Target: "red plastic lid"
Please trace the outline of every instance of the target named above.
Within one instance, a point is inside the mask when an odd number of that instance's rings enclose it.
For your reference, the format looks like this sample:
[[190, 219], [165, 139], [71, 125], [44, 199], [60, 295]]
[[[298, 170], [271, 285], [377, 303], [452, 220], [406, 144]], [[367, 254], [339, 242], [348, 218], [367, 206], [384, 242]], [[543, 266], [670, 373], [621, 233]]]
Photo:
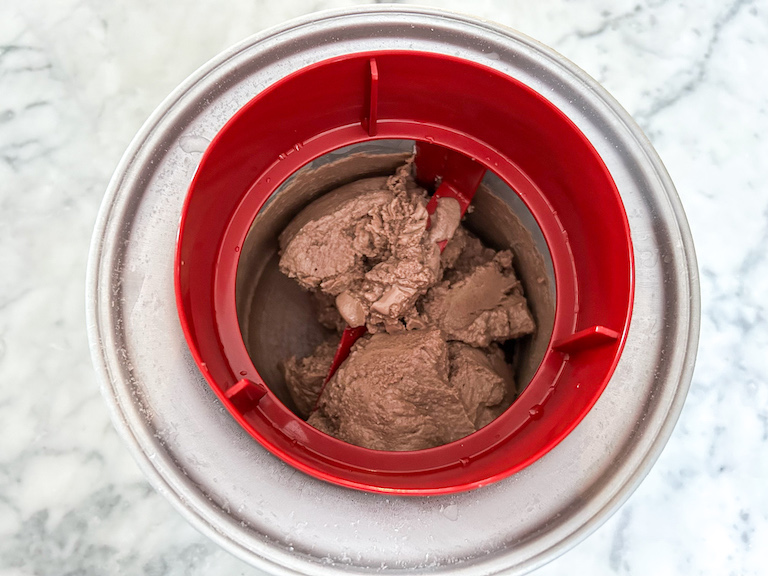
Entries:
[[[217, 135], [202, 158], [183, 208], [176, 257], [176, 297], [182, 328], [195, 361], [221, 402], [247, 431], [273, 454], [312, 476], [351, 488], [402, 494], [444, 494], [482, 486], [519, 471], [552, 449], [582, 420], [604, 390], [619, 359], [630, 321], [634, 283], [632, 250], [627, 219], [617, 189], [599, 155], [572, 122], [547, 100], [515, 79], [478, 64], [448, 56], [418, 52], [393, 51], [352, 54], [308, 66], [266, 89], [241, 109]], [[240, 332], [235, 305], [235, 282], [240, 248], [256, 215], [273, 192], [300, 167], [330, 151], [371, 139], [408, 139], [440, 145], [480, 162], [514, 189], [535, 217], [549, 248], [555, 273], [556, 311], [552, 339], [535, 376], [514, 404], [492, 423], [464, 439], [432, 449], [409, 452], [375, 451], [347, 444], [317, 431], [288, 410], [265, 385], [249, 356]]]

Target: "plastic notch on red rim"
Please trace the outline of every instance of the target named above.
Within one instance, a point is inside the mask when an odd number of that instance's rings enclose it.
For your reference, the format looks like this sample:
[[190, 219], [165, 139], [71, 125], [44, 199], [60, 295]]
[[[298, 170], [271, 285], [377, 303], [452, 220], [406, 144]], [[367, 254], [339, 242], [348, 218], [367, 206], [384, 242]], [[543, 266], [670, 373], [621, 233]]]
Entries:
[[[175, 285], [180, 320], [190, 351], [212, 389], [237, 421], [270, 452], [309, 475], [347, 487], [380, 492], [415, 495], [443, 494], [479, 487], [519, 471], [552, 449], [581, 421], [603, 392], [620, 357], [631, 315], [634, 283], [632, 250], [626, 214], [614, 182], [596, 151], [574, 124], [545, 98], [511, 77], [470, 61], [431, 53], [394, 51], [352, 54], [311, 65], [270, 86], [238, 111], [217, 135], [202, 158], [183, 207], [176, 256]], [[240, 248], [259, 209], [288, 177], [310, 161], [341, 147], [373, 139], [405, 139], [438, 144], [483, 164], [516, 191], [535, 218], [548, 245], [555, 273], [556, 311], [551, 343], [534, 377], [514, 404], [491, 424], [461, 440], [435, 448], [411, 452], [383, 452], [353, 446], [320, 433], [289, 411], [269, 390], [250, 359], [240, 332], [235, 303], [235, 284]], [[578, 335], [595, 327], [603, 327], [617, 337]], [[563, 353], [576, 342], [578, 353]]]

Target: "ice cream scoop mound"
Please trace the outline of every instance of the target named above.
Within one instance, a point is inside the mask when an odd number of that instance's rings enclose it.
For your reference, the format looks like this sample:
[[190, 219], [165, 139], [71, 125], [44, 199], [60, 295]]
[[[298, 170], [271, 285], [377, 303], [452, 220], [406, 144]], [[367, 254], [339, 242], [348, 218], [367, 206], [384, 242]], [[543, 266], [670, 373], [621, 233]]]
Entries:
[[411, 173], [412, 162], [408, 162], [392, 176], [362, 179], [330, 192], [304, 209], [288, 226], [280, 236], [281, 255], [279, 265], [282, 272], [297, 281], [304, 289], [317, 290], [336, 297], [342, 317], [352, 326], [366, 325], [371, 332], [384, 330], [393, 325], [440, 277], [440, 250], [427, 231], [429, 219], [426, 192], [414, 182]]
[[438, 330], [423, 332], [405, 332], [398, 334], [377, 334], [364, 339], [357, 344], [347, 360], [329, 382], [320, 400], [320, 410], [332, 426], [332, 435], [349, 443], [377, 450], [418, 450], [451, 442], [474, 432], [475, 428], [449, 379], [450, 366], [447, 344]]

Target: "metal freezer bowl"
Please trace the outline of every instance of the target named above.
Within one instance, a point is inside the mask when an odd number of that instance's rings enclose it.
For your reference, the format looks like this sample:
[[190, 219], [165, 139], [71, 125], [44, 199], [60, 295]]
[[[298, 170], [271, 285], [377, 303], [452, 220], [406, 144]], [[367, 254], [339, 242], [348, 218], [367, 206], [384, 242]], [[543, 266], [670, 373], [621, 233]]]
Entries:
[[[461, 16], [421, 8], [381, 7], [318, 14], [268, 31], [233, 48], [198, 70], [157, 109], [129, 147], [111, 182], [95, 229], [89, 264], [87, 310], [92, 353], [114, 421], [149, 479], [197, 528], [237, 556], [271, 573], [335, 574], [380, 571], [438, 572], [462, 574], [525, 573], [564, 552], [606, 520], [638, 485], [660, 453], [681, 410], [692, 373], [699, 328], [699, 291], [691, 236], [672, 183], [651, 146], [625, 111], [586, 74], [552, 51], [512, 30]], [[181, 206], [201, 152], [226, 121], [257, 93], [277, 80], [313, 62], [348, 53], [383, 49], [405, 49], [447, 54], [479, 62], [521, 80], [559, 107], [593, 143], [615, 180], [627, 212], [637, 263], [632, 321], [622, 358], [603, 396], [579, 426], [544, 458], [506, 480], [474, 491], [442, 497], [402, 498], [348, 490], [310, 478], [271, 456], [247, 435], [216, 401], [188, 353], [176, 313], [173, 285], [173, 254]]]

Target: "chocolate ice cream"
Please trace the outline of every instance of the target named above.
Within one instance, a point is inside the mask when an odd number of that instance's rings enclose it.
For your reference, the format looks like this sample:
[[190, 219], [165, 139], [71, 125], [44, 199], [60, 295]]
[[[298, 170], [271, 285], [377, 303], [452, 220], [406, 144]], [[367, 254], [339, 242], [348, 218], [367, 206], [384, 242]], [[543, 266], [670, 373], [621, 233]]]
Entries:
[[327, 420], [331, 435], [350, 443], [378, 450], [416, 450], [439, 445], [456, 440], [473, 432], [475, 428], [462, 403], [458, 390], [450, 383], [450, 364], [447, 343], [439, 330], [405, 331], [396, 334], [376, 334], [362, 340], [355, 346], [349, 357], [329, 382], [320, 400], [319, 412]]
[[[410, 175], [411, 163], [406, 163], [393, 177], [362, 179], [335, 190], [309, 205], [289, 225], [280, 236], [281, 255], [280, 270], [307, 289], [317, 289], [336, 298], [336, 306], [344, 320], [351, 326], [366, 326], [370, 332], [396, 329], [397, 321], [440, 277], [440, 249], [427, 231], [428, 214], [426, 210], [427, 198], [425, 190], [417, 186]], [[460, 217], [456, 212], [454, 225], [446, 221], [440, 229], [455, 228]], [[450, 211], [444, 211], [443, 220], [450, 220]]]
[[284, 367], [285, 380], [297, 409], [302, 416], [308, 418], [316, 405], [339, 341], [339, 338], [327, 340], [319, 345], [311, 355], [302, 359], [292, 357], [285, 362]]
[[[312, 355], [302, 359], [290, 358], [284, 364], [285, 379], [298, 413], [319, 430], [350, 443], [377, 450], [419, 450], [455, 441], [488, 424], [507, 408], [515, 396], [514, 374], [499, 344], [532, 333], [536, 327], [513, 268], [513, 253], [508, 250], [497, 251], [487, 247], [460, 224], [460, 210], [455, 199], [443, 198], [431, 218], [426, 214], [427, 193], [413, 181], [411, 160], [390, 177], [364, 178], [328, 193], [302, 210], [280, 235], [280, 270], [315, 295], [320, 323], [338, 332], [346, 325], [367, 327], [369, 333], [358, 341], [348, 357], [323, 389], [323, 383], [338, 342], [338, 336], [321, 344]], [[438, 243], [448, 241], [441, 255]]]
[[491, 261], [471, 268], [465, 273], [457, 271], [452, 280], [446, 280], [431, 289], [421, 303], [426, 325], [435, 325], [444, 331], [448, 339], [462, 341], [473, 346], [486, 347], [493, 342], [501, 342], [532, 333], [535, 327], [520, 285], [512, 268], [512, 253], [507, 250], [496, 253]]

